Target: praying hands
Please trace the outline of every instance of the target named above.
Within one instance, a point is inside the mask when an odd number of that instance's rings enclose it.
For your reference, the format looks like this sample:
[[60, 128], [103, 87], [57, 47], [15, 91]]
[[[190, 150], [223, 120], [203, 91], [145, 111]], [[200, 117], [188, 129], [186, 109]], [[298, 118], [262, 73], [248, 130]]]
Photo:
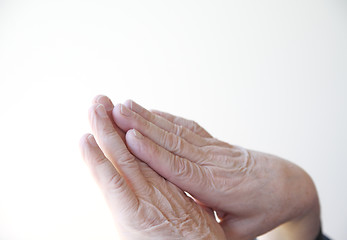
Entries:
[[117, 229], [122, 239], [220, 239], [251, 240], [263, 234], [268, 239], [299, 239], [315, 240], [320, 229], [320, 217], [319, 202], [315, 186], [308, 174], [293, 163], [272, 155], [250, 150], [215, 139], [206, 131], [196, 123], [167, 113], [156, 111], [149, 111], [132, 101], [114, 106], [106, 96], [97, 96], [89, 112], [92, 134], [85, 135], [81, 140], [82, 155], [102, 190], [114, 217]]

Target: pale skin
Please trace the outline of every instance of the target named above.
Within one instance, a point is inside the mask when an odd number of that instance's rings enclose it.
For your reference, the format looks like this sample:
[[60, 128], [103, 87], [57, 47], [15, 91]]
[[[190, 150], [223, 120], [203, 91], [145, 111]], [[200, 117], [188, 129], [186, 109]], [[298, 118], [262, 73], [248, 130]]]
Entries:
[[[148, 175], [142, 174], [145, 182], [153, 175], [156, 181], [149, 181], [155, 185], [157, 181], [176, 185], [184, 198], [183, 190], [189, 193], [195, 198], [196, 202], [190, 202], [195, 206], [202, 207], [208, 214], [212, 208], [221, 220], [219, 224], [213, 219], [211, 214], [203, 215], [212, 218], [208, 222], [210, 228], [222, 229], [224, 236], [215, 235], [209, 239], [224, 239], [248, 240], [264, 234], [263, 239], [314, 239], [319, 231], [320, 225], [319, 200], [313, 182], [306, 172], [294, 164], [275, 156], [246, 149], [220, 141], [214, 138], [196, 123], [173, 115], [157, 111], [149, 111], [132, 101], [128, 101], [114, 107], [110, 100], [100, 95], [95, 101], [105, 107], [108, 111], [108, 116], [114, 120], [112, 127], [123, 144], [127, 146], [135, 160], [133, 161], [137, 167], [130, 167], [129, 174], [134, 171], [138, 173], [146, 169], [152, 173]], [[113, 160], [108, 151], [114, 152], [115, 145], [110, 144], [106, 147], [104, 143], [108, 138], [98, 135], [98, 131], [91, 120], [94, 134], [100, 147], [99, 154], [105, 153], [106, 157], [115, 165], [125, 180], [128, 174], [122, 173], [122, 167], [117, 167], [117, 160]], [[131, 185], [140, 180], [133, 179], [124, 181]], [[92, 154], [87, 152], [84, 159], [93, 159]], [[123, 158], [116, 154], [113, 159]], [[147, 164], [140, 163], [139, 159]], [[121, 153], [128, 151], [122, 150]]]
[[101, 104], [94, 104], [89, 111], [89, 116], [93, 135], [89, 134], [83, 136], [80, 143], [83, 157], [104, 194], [111, 210], [121, 239], [131, 240], [140, 239], [222, 239], [226, 239], [222, 229], [215, 219], [212, 211], [197, 204], [175, 185], [161, 177], [146, 164], [140, 161], [127, 150], [124, 140], [130, 141], [136, 132], [129, 130], [125, 136], [111, 121], [109, 108]]

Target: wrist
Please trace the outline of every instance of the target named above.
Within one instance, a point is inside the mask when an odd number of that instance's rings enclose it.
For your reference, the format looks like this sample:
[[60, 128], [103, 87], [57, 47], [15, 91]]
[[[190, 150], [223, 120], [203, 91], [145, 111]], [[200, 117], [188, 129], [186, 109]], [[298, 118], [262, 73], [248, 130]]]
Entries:
[[299, 171], [301, 171], [302, 178], [300, 186], [302, 190], [299, 194], [301, 194], [301, 197], [298, 197], [299, 200], [297, 204], [302, 211], [287, 222], [285, 227], [288, 232], [288, 236], [292, 237], [287, 239], [302, 239], [315, 240], [319, 233], [321, 225], [320, 220], [320, 208], [318, 195], [314, 184], [310, 176], [303, 170], [298, 167]]
[[300, 239], [315, 240], [319, 233], [320, 229], [320, 209], [318, 195], [314, 184], [310, 176], [302, 169], [294, 164], [284, 160], [280, 159], [283, 163], [283, 169], [281, 181], [282, 185], [280, 193], [283, 211], [282, 214], [282, 224], [277, 227], [265, 235], [263, 239], [274, 239], [289, 240]]

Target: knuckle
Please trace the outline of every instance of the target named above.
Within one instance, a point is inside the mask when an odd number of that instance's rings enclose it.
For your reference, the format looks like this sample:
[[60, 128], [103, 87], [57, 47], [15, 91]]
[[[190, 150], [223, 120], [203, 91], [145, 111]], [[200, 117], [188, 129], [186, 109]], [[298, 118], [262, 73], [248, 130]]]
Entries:
[[164, 141], [165, 147], [169, 149], [170, 151], [175, 153], [178, 154], [182, 151], [183, 145], [182, 139], [174, 134], [166, 132], [164, 135]]
[[191, 121], [191, 125], [193, 130], [199, 130], [201, 128], [200, 125], [196, 122], [195, 121]]
[[180, 118], [175, 116], [171, 116], [173, 117], [171, 119], [173, 123], [178, 123], [180, 120]]
[[126, 148], [122, 149], [120, 149], [115, 153], [116, 157], [116, 160], [118, 164], [122, 164], [121, 165], [130, 163], [134, 161], [134, 156], [131, 154], [130, 153]]
[[96, 154], [98, 155], [94, 156], [94, 160], [93, 158], [91, 165], [92, 164], [95, 166], [101, 165], [105, 163], [106, 162], [108, 162], [108, 160], [104, 155], [100, 153], [101, 154]]
[[188, 127], [191, 131], [196, 132], [198, 132], [200, 130], [200, 126], [194, 121], [193, 120], [189, 120], [188, 123]]
[[166, 132], [165, 131], [160, 140], [160, 143], [161, 141], [163, 147], [166, 148], [171, 148], [169, 147], [170, 145], [169, 134]]
[[156, 158], [157, 159], [162, 155], [161, 148], [159, 145], [155, 144], [151, 145], [153, 146], [145, 147], [140, 147], [139, 150], [140, 157], [143, 154], [147, 154], [149, 157], [143, 160], [145, 162], [150, 165], [154, 163]]
[[115, 173], [111, 176], [110, 177], [107, 183], [105, 184], [108, 189], [111, 190], [117, 190], [122, 189], [122, 188], [124, 184], [124, 182], [120, 175], [117, 173], [119, 172]]
[[173, 172], [175, 176], [173, 177], [188, 178], [192, 175], [191, 172], [191, 166], [188, 161], [184, 161], [183, 159], [176, 155], [174, 155], [173, 160], [173, 167], [172, 172]]
[[209, 135], [203, 127], [202, 127], [196, 122], [192, 120], [189, 125], [189, 129], [195, 133], [205, 137], [210, 137], [210, 133]]
[[175, 134], [178, 136], [182, 136], [183, 130], [184, 129], [183, 126], [175, 124], [174, 127], [175, 125], [174, 129], [175, 127]]
[[202, 152], [206, 155], [214, 155], [216, 153], [216, 149], [215, 146], [207, 145], [208, 146], [204, 146], [200, 148]]
[[113, 142], [114, 142], [117, 137], [118, 139], [118, 135], [117, 132], [113, 129], [111, 129], [107, 128], [103, 130], [102, 134], [98, 134], [99, 136], [100, 142], [102, 142], [102, 145], [108, 145]]
[[98, 155], [91, 157], [91, 156], [86, 158], [85, 161], [90, 167], [90, 169], [94, 177], [98, 179], [99, 177], [99, 176], [98, 172], [107, 164], [108, 160], [106, 157], [101, 154], [98, 154]]
[[193, 131], [199, 134], [205, 134], [205, 130], [198, 124], [199, 123], [193, 122]]
[[102, 128], [102, 132], [104, 136], [108, 138], [112, 138], [116, 135], [117, 135], [116, 131], [115, 130], [112, 126], [107, 126], [109, 125], [105, 126]]
[[203, 146], [205, 147], [200, 147], [198, 151], [199, 153], [199, 159], [195, 162], [201, 165], [208, 164], [213, 164], [215, 155], [215, 153], [214, 149], [209, 146]]
[[224, 147], [228, 147], [230, 146], [226, 144], [215, 138], [205, 138], [205, 140], [207, 144], [208, 145], [213, 146]]
[[154, 124], [158, 124], [156, 123], [160, 122], [160, 119], [157, 115], [150, 112], [146, 112], [145, 115], [148, 121], [153, 122]]
[[183, 150], [184, 145], [182, 139], [179, 137], [173, 137], [172, 150], [176, 153], [181, 153]]
[[145, 129], [151, 129], [152, 127], [152, 123], [145, 119], [140, 116], [136, 116], [136, 121], [139, 121], [142, 125], [144, 128]]

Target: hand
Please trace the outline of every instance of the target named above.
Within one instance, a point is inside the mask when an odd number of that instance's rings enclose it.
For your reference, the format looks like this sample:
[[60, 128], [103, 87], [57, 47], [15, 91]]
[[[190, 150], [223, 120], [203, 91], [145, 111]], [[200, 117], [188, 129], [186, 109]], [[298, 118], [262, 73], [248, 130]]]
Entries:
[[161, 177], [144, 163], [135, 158], [128, 150], [123, 140], [129, 141], [142, 136], [139, 132], [132, 130], [127, 131], [126, 135], [113, 124], [109, 117], [113, 107], [106, 97], [99, 97], [91, 108], [89, 114], [93, 135], [87, 134], [81, 140], [81, 148], [83, 157], [88, 165], [102, 190], [109, 205], [122, 239], [226, 239], [220, 226], [215, 220], [212, 211], [197, 204], [181, 190]]
[[118, 127], [124, 131], [131, 129], [136, 129], [143, 134], [145, 138], [129, 138], [126, 142], [129, 149], [137, 157], [146, 163], [159, 174], [183, 190], [191, 194], [201, 204], [216, 210], [222, 226], [228, 239], [251, 239], [267, 232], [282, 224], [277, 232], [286, 233], [279, 239], [314, 239], [319, 230], [319, 206], [317, 194], [313, 183], [310, 178], [302, 169], [287, 161], [271, 155], [245, 149], [241, 147], [228, 144], [211, 137], [212, 136], [194, 122], [156, 111], [150, 112], [132, 101], [128, 101], [123, 105], [117, 105], [113, 111], [113, 117]]

